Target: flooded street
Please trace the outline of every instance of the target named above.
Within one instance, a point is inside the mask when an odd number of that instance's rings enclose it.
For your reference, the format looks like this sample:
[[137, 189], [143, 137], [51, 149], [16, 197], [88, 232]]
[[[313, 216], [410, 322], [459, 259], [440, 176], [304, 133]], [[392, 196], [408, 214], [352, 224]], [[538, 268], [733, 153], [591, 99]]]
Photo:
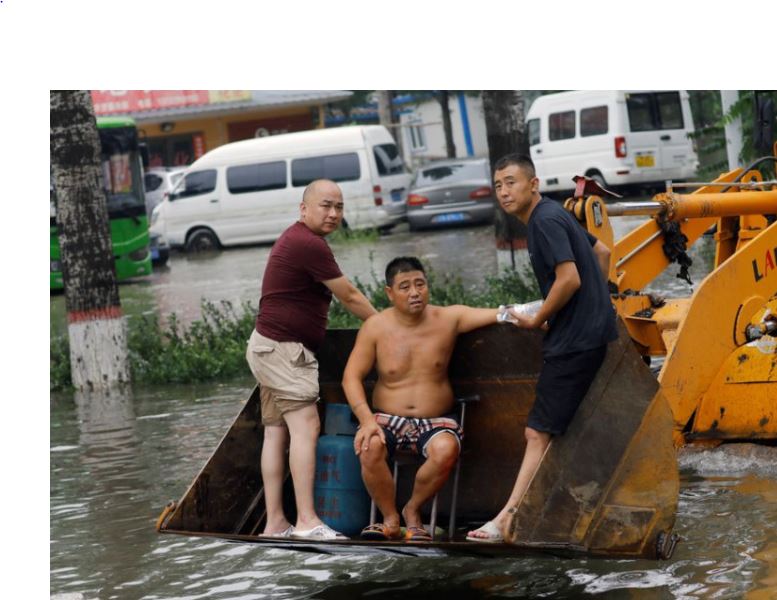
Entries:
[[[156, 267], [150, 277], [120, 285], [121, 306], [128, 317], [154, 313], [164, 316], [174, 313], [185, 323], [200, 318], [201, 300], [215, 301], [228, 300], [238, 307], [245, 301], [258, 305], [261, 282], [271, 245], [232, 249], [203, 256], [174, 252], [166, 266]], [[417, 256], [431, 266], [435, 273], [461, 277], [464, 286], [482, 286], [486, 277], [499, 274], [499, 265], [510, 265], [509, 251], [496, 251], [493, 225], [417, 232], [409, 232], [406, 224], [401, 224], [391, 233], [374, 241], [334, 242], [331, 247], [344, 274], [363, 283], [383, 282], [383, 272], [386, 264], [394, 257], [404, 255]], [[690, 272], [694, 283], [698, 283], [711, 268], [714, 246], [710, 237], [702, 237], [688, 253], [695, 260]], [[690, 288], [684, 281], [674, 277], [680, 267], [672, 265], [646, 289], [671, 297], [688, 295]], [[65, 308], [64, 295], [51, 296], [51, 327], [53, 332], [65, 333]], [[613, 227], [616, 240], [644, 221], [642, 217], [613, 218]], [[518, 269], [528, 266], [527, 250], [515, 250]]]
[[[122, 307], [128, 316], [154, 312], [164, 316], [174, 312], [186, 323], [200, 317], [201, 300], [219, 301], [228, 300], [239, 306], [244, 300], [258, 306], [261, 283], [271, 246], [266, 245], [232, 249], [204, 256], [173, 252], [167, 266], [156, 268], [150, 277], [120, 286]], [[382, 284], [385, 265], [396, 255], [415, 255], [427, 262], [439, 274], [448, 273], [461, 276], [465, 285], [481, 284], [485, 276], [498, 274], [493, 225], [479, 227], [410, 233], [405, 223], [393, 232], [374, 241], [333, 242], [332, 247], [341, 270], [351, 279], [358, 279], [364, 283], [372, 283], [376, 277]], [[57, 331], [64, 331], [65, 321], [64, 295], [51, 296], [51, 326]]]
[[[337, 600], [366, 597], [374, 599], [588, 597], [630, 600], [676, 598], [747, 598], [765, 600], [777, 597], [777, 447], [732, 445], [714, 450], [681, 452], [681, 497], [674, 531], [683, 538], [670, 561], [583, 559], [564, 559], [541, 555], [501, 559], [385, 556], [356, 552], [333, 556], [264, 549], [255, 545], [155, 533], [154, 524], [166, 501], [180, 498], [240, 411], [254, 384], [249, 375], [241, 380], [208, 384], [143, 387], [107, 397], [76, 394], [50, 394], [50, 591], [57, 600], [315, 598]], [[270, 246], [235, 249], [204, 258], [173, 254], [169, 264], [144, 281], [120, 286], [122, 305], [127, 315], [177, 313], [185, 322], [198, 318], [201, 299], [258, 302], [259, 289]], [[410, 234], [405, 227], [374, 242], [349, 242], [332, 245], [343, 273], [367, 283], [379, 278], [387, 261], [398, 255], [416, 255], [429, 262], [437, 273], [460, 275], [465, 285], [480, 286], [485, 276], [499, 273], [492, 226]], [[692, 279], [697, 286], [712, 265], [712, 239], [704, 237], [692, 248]], [[674, 276], [680, 267], [673, 265], [648, 288], [669, 297], [689, 294], [689, 286]], [[51, 332], [64, 331], [64, 296], [51, 296]], [[614, 220], [616, 239], [644, 220], [637, 217]]]

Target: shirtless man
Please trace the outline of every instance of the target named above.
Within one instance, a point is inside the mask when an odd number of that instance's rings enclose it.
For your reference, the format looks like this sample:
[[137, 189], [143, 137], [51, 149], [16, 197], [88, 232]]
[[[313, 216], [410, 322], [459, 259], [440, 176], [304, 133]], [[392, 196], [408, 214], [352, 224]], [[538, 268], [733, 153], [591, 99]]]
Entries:
[[[402, 510], [407, 532], [406, 539], [428, 542], [431, 538], [422, 525], [421, 508], [444, 484], [459, 454], [462, 431], [452, 412], [454, 407], [454, 395], [446, 373], [457, 335], [496, 322], [500, 311], [496, 309], [475, 308], [459, 305], [443, 307], [428, 305], [429, 293], [425, 272], [419, 260], [413, 257], [399, 257], [391, 261], [386, 268], [386, 292], [393, 306], [366, 321], [360, 331], [345, 369], [342, 383], [348, 401], [360, 424], [354, 442], [355, 453], [360, 457], [362, 476], [367, 489], [383, 516], [383, 522], [372, 524], [363, 530], [362, 538], [383, 540], [400, 538], [400, 515], [396, 507], [394, 483], [387, 462], [396, 448], [413, 450], [427, 459], [417, 472], [411, 497]], [[363, 380], [377, 361], [378, 377], [372, 397], [373, 413], [367, 401]]]

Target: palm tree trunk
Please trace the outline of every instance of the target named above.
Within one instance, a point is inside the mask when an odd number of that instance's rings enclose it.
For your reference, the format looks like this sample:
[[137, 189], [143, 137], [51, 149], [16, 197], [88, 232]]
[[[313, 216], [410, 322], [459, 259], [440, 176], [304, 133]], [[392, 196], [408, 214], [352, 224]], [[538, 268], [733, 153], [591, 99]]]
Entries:
[[58, 230], [68, 323], [72, 382], [77, 389], [98, 389], [129, 381], [126, 328], [121, 309], [116, 278], [101, 165], [100, 143], [90, 93], [83, 91], [50, 91], [50, 153], [52, 174], [57, 194], [56, 222]]
[[[525, 126], [525, 104], [522, 91], [483, 91], [483, 104], [491, 169], [493, 174], [493, 167], [497, 160], [509, 153], [529, 154], [529, 149]], [[496, 211], [495, 230], [497, 249], [510, 249], [511, 263], [515, 269], [515, 248], [526, 248], [526, 226], [515, 217], [508, 215], [500, 209]]]

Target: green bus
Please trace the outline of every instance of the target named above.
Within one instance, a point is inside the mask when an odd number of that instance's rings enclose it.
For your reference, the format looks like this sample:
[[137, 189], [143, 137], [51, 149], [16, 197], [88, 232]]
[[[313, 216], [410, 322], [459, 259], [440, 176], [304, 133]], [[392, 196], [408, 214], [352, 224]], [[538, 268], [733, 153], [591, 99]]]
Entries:
[[[143, 182], [143, 168], [136, 124], [133, 119], [125, 117], [99, 117], [96, 122], [101, 143], [101, 158], [104, 184], [106, 188], [107, 205], [117, 281], [121, 281], [132, 277], [149, 275], [153, 269], [149, 244], [149, 225], [145, 205]], [[55, 218], [56, 212], [56, 192], [52, 180], [50, 198], [51, 206], [50, 229], [50, 290], [63, 290], [63, 283], [59, 242]]]

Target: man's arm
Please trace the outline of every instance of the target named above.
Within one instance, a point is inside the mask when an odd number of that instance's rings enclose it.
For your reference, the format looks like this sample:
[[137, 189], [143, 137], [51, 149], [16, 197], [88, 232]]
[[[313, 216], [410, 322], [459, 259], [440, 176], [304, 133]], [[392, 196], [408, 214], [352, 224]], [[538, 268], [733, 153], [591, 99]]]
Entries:
[[606, 282], [609, 278], [609, 268], [611, 252], [609, 248], [604, 243], [599, 240], [598, 239], [592, 248], [603, 275]]
[[454, 305], [445, 308], [454, 314], [457, 320], [457, 333], [464, 333], [487, 325], [496, 323], [499, 310], [490, 308], [475, 308], [464, 305]]
[[333, 294], [346, 308], [350, 312], [359, 318], [364, 320], [373, 315], [378, 313], [365, 296], [344, 276], [335, 279], [323, 281], [323, 284], [327, 286]]
[[357, 456], [362, 450], [366, 450], [370, 439], [373, 435], [377, 435], [385, 446], [385, 437], [382, 429], [376, 422], [368, 403], [363, 383], [364, 378], [368, 374], [375, 362], [376, 356], [376, 335], [373, 324], [368, 321], [361, 328], [345, 368], [342, 383], [346, 398], [354, 414], [360, 423], [360, 427], [354, 439], [354, 449]]
[[565, 261], [557, 264], [554, 270], [556, 278], [539, 310], [533, 317], [524, 317], [511, 312], [517, 321], [516, 326], [526, 328], [539, 328], [565, 305], [582, 285], [575, 261]]

